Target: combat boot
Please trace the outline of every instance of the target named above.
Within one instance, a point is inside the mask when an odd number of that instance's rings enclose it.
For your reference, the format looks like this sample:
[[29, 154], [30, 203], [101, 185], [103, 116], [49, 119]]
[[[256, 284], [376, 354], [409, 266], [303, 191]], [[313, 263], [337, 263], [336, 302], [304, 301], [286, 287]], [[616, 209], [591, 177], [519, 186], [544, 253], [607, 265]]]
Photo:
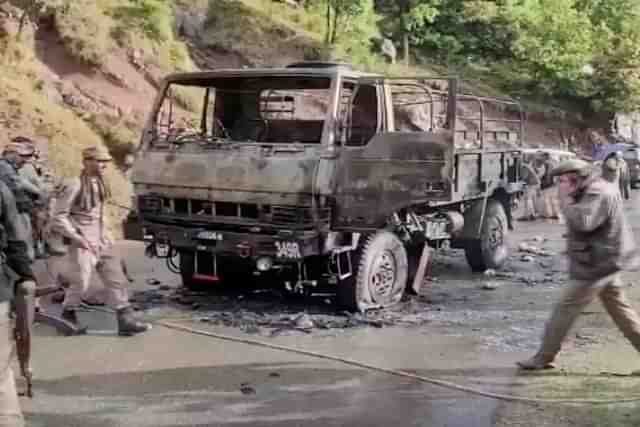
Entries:
[[65, 335], [83, 335], [87, 333], [88, 328], [80, 324], [75, 310], [71, 309], [64, 309], [61, 315], [61, 318], [72, 325], [75, 329], [73, 333], [70, 332]]
[[130, 336], [141, 333], [145, 332], [151, 329], [152, 325], [147, 323], [142, 322], [135, 319], [133, 310], [130, 306], [125, 308], [117, 310], [118, 332], [119, 336]]

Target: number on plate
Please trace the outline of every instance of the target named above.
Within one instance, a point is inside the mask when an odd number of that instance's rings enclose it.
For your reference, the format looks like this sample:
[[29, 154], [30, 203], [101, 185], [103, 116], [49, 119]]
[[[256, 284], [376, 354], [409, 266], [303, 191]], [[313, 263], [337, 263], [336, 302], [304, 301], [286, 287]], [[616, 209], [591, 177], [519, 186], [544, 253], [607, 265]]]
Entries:
[[299, 246], [297, 242], [286, 242], [276, 241], [275, 244], [277, 251], [277, 258], [284, 258], [297, 259], [302, 258]]

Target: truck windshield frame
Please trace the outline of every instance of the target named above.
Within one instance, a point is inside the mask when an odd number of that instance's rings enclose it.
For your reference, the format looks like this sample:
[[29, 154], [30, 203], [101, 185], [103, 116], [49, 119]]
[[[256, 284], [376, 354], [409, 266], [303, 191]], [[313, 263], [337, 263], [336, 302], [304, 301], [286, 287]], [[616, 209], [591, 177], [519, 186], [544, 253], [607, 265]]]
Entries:
[[331, 114], [334, 87], [332, 83], [333, 78], [325, 76], [285, 76], [226, 76], [203, 79], [170, 81], [165, 86], [152, 116], [149, 132], [151, 146], [162, 146], [192, 142], [207, 143], [239, 143], [322, 145], [325, 135], [325, 124]]

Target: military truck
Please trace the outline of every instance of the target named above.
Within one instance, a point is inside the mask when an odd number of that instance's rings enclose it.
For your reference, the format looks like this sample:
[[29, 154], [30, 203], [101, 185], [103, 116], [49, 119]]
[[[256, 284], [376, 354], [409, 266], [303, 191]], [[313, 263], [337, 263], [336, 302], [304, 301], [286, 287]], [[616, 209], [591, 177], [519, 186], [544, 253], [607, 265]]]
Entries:
[[221, 281], [240, 286], [255, 274], [294, 293], [336, 292], [339, 305], [359, 311], [396, 304], [405, 291], [418, 291], [434, 248], [462, 248], [473, 271], [499, 268], [507, 257], [507, 236], [512, 227], [511, 205], [523, 190], [520, 178], [524, 116], [518, 102], [461, 93], [459, 79], [448, 77], [389, 77], [356, 71], [347, 64], [304, 62], [281, 68], [220, 70], [174, 74], [165, 78], [147, 122], [132, 173], [137, 213], [147, 246], [147, 255], [167, 258], [168, 268], [181, 275], [184, 286], [191, 288], [212, 285]]

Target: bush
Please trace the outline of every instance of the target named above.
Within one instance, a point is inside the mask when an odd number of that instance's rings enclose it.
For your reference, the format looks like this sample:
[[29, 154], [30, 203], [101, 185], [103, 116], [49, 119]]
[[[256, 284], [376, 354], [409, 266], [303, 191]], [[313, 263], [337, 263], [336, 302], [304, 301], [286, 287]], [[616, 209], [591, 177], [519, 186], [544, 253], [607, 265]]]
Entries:
[[111, 17], [105, 15], [94, 0], [67, 0], [64, 5], [55, 10], [55, 24], [65, 46], [71, 55], [83, 62], [90, 65], [98, 66], [102, 65], [105, 58], [114, 46], [112, 42], [111, 35], [114, 23]]
[[133, 1], [128, 1], [112, 8], [110, 14], [119, 22], [118, 26], [141, 32], [149, 39], [156, 42], [165, 42], [173, 39], [173, 12], [168, 2], [163, 0], [137, 0]]

